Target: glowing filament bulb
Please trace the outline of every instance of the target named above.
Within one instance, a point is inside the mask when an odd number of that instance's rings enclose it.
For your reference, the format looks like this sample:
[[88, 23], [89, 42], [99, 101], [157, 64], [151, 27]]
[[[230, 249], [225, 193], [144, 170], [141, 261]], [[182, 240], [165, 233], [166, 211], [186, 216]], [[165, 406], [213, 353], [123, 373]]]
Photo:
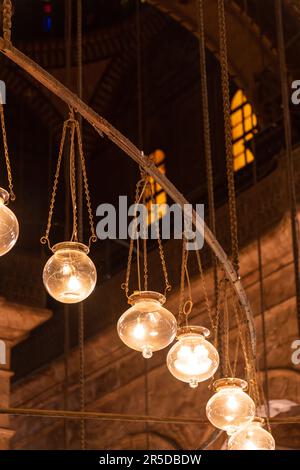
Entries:
[[73, 275], [69, 278], [68, 283], [68, 288], [72, 291], [79, 291], [81, 287], [81, 283], [80, 282], [76, 276]]
[[142, 339], [145, 337], [145, 329], [143, 325], [139, 323], [134, 327], [133, 332], [133, 336], [137, 339], [141, 340]]

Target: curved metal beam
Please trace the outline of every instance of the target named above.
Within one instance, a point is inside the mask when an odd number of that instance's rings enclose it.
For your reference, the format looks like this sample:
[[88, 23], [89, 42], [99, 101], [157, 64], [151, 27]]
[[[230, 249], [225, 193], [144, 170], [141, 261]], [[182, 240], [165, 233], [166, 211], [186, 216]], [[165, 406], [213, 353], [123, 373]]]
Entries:
[[[182, 207], [188, 203], [187, 199], [182, 195], [169, 179], [158, 170], [153, 162], [127, 138], [79, 98], [50, 74], [4, 39], [0, 37], [0, 48], [1, 52], [57, 96], [80, 114], [87, 121], [94, 127], [97, 132], [104, 134], [138, 164], [150, 175], [152, 176], [174, 201]], [[253, 316], [250, 305], [240, 279], [223, 249], [203, 220], [193, 210], [193, 222], [196, 229], [200, 233], [204, 233], [205, 240], [209, 245], [222, 265], [229, 279], [233, 285], [240, 302], [245, 311], [251, 337], [253, 355], [255, 358], [256, 350], [256, 340]]]

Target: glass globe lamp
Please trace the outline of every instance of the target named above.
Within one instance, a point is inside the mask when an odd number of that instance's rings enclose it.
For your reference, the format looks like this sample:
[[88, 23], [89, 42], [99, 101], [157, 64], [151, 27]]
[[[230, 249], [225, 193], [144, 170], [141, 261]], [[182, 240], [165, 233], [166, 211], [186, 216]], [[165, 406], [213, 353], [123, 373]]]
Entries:
[[267, 431], [263, 428], [264, 424], [264, 420], [260, 418], [254, 418], [254, 420], [250, 423], [238, 430], [229, 438], [228, 445], [228, 450], [275, 450], [275, 441], [272, 435]]
[[197, 326], [186, 326], [178, 329], [177, 336], [178, 341], [171, 348], [167, 356], [167, 366], [172, 375], [179, 380], [188, 383], [191, 388], [196, 388], [199, 382], [203, 382], [213, 376], [219, 365], [219, 354], [215, 347], [209, 342], [205, 338], [210, 335], [209, 330], [203, 327]]
[[54, 299], [67, 304], [77, 303], [84, 300], [91, 294], [95, 287], [97, 279], [97, 272], [94, 264], [88, 255], [90, 249], [85, 245], [78, 242], [62, 242], [53, 246], [52, 250], [54, 254], [47, 262], [44, 268], [43, 275], [43, 281], [47, 291]]
[[6, 205], [9, 200], [9, 194], [5, 189], [0, 188], [0, 256], [4, 255], [11, 250], [11, 249], [15, 244], [18, 238], [19, 232], [19, 226], [18, 221], [15, 215]]
[[223, 430], [230, 434], [234, 433], [240, 426], [244, 426], [252, 421], [255, 415], [255, 405], [253, 401], [245, 391], [247, 388], [247, 382], [237, 378], [226, 378], [217, 380], [214, 384], [214, 388], [216, 392], [210, 399], [207, 404], [206, 409], [207, 418], [215, 427]]
[[129, 298], [129, 302], [132, 306], [128, 310], [123, 313], [118, 322], [117, 327], [118, 334], [121, 340], [130, 348], [142, 352], [143, 357], [147, 359], [151, 357], [154, 351], [160, 350], [168, 346], [175, 339], [177, 328], [177, 323], [174, 315], [163, 306], [166, 300], [165, 296], [159, 293], [150, 291], [136, 291]]

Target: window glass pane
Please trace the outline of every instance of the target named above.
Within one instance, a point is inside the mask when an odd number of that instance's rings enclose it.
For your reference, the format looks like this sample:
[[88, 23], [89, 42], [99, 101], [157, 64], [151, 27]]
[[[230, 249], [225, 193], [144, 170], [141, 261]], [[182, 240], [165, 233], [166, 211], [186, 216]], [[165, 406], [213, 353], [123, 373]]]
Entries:
[[232, 128], [232, 139], [235, 140], [241, 137], [242, 137], [244, 132], [242, 123]]
[[231, 114], [231, 123], [232, 127], [236, 126], [236, 125], [241, 123], [243, 118], [242, 111], [241, 109], [236, 111]]
[[234, 171], [237, 171], [246, 165], [246, 162], [245, 155], [243, 152], [241, 155], [235, 158], [234, 159]]
[[245, 142], [246, 142], [252, 139], [257, 125], [257, 118], [253, 111], [251, 103], [250, 104], [242, 90], [238, 90], [233, 97], [231, 105], [231, 122], [233, 146], [234, 170], [237, 171], [254, 160], [254, 156], [251, 150], [245, 148]]

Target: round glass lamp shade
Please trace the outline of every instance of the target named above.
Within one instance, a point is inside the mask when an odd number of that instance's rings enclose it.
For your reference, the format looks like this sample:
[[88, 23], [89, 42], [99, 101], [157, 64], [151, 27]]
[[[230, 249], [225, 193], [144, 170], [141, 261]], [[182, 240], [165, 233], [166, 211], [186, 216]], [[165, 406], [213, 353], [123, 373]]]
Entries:
[[247, 382], [243, 380], [235, 378], [226, 378], [217, 380], [214, 384], [214, 388], [216, 392], [210, 399], [207, 404], [206, 409], [207, 418], [215, 427], [223, 430], [230, 434], [234, 433], [240, 426], [243, 426], [249, 423], [254, 419], [255, 413], [255, 405], [253, 401], [245, 391], [247, 388]]
[[263, 427], [264, 421], [259, 418], [255, 418], [253, 422], [243, 427], [236, 432], [229, 438], [228, 445], [228, 450], [275, 450], [275, 441], [272, 435], [267, 431]]
[[150, 291], [142, 291], [140, 292], [134, 292], [129, 298], [129, 302], [132, 306], [128, 310], [123, 313], [118, 322], [117, 327], [118, 334], [121, 340], [129, 347], [134, 350], [141, 351], [144, 358], [150, 358], [154, 352], [162, 349], [168, 346], [175, 338], [177, 329], [177, 323], [174, 315], [163, 306], [166, 300], [162, 294]]
[[187, 326], [178, 329], [177, 336], [178, 341], [171, 348], [167, 356], [167, 366], [172, 375], [179, 380], [189, 383], [190, 387], [194, 388], [198, 387], [198, 383], [207, 380], [213, 376], [219, 365], [219, 354], [215, 347], [209, 342], [205, 338], [210, 335], [209, 330], [203, 327], [195, 326]]
[[12, 211], [5, 205], [9, 199], [9, 195], [7, 191], [1, 188], [0, 189], [0, 256], [4, 255], [11, 250], [11, 249], [15, 244], [18, 238], [19, 232], [19, 226], [18, 221], [16, 217]]
[[47, 291], [54, 299], [67, 304], [77, 303], [84, 300], [91, 294], [95, 287], [97, 279], [97, 272], [94, 264], [88, 256], [89, 249], [86, 245], [76, 242], [62, 242], [53, 246], [52, 250], [54, 254], [47, 262], [44, 268], [43, 275], [43, 281]]

